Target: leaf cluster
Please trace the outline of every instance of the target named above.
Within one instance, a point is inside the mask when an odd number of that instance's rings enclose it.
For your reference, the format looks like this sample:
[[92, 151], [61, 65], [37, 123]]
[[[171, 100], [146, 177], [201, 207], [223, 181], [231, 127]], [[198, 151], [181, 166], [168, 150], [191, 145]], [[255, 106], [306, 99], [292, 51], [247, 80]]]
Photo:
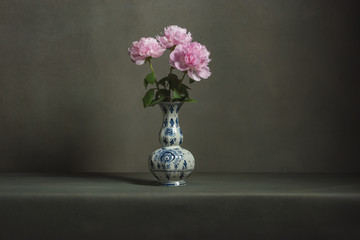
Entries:
[[[189, 94], [188, 90], [192, 90], [188, 86], [183, 83], [183, 79], [179, 79], [177, 75], [172, 73], [158, 81], [156, 79], [154, 72], [150, 72], [152, 73], [147, 74], [144, 80], [144, 85], [145, 89], [150, 85], [154, 86], [148, 90], [143, 98], [143, 105], [146, 109], [146, 107], [153, 106], [161, 102], [195, 102], [195, 100], [189, 98]], [[194, 82], [194, 80], [188, 79], [190, 84]]]

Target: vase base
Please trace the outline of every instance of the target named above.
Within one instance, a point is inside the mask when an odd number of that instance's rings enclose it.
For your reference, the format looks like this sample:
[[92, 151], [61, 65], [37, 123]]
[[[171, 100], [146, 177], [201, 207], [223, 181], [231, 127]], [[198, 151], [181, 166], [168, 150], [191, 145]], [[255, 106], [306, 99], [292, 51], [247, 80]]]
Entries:
[[159, 185], [164, 186], [171, 186], [169, 187], [178, 186], [186, 186], [186, 182], [184, 181], [171, 181], [167, 182], [159, 182]]

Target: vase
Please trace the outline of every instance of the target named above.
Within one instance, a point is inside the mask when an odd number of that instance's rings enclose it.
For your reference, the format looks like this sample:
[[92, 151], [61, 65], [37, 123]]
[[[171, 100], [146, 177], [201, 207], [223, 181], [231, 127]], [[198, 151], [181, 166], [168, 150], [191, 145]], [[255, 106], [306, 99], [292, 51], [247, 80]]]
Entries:
[[160, 185], [169, 186], [179, 186], [186, 185], [186, 180], [191, 174], [195, 166], [195, 160], [192, 154], [187, 150], [180, 146], [183, 142], [183, 133], [180, 127], [178, 115], [183, 103], [177, 102], [161, 102], [159, 105], [163, 114], [163, 119], [159, 135], [159, 140], [163, 148], [160, 148], [151, 153], [149, 157], [149, 168], [151, 172], [155, 177]]

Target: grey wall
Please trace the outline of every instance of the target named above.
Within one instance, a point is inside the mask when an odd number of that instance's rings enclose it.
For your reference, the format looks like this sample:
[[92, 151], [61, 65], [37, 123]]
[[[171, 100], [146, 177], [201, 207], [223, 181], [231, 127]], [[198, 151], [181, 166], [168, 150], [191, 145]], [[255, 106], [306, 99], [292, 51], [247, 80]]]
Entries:
[[[284, 172], [348, 172], [360, 170], [359, 125], [359, 78], [359, 16], [356, 1], [292, 1], [272, 0], [226, 1], [160, 0], [123, 1], [115, 0], [101, 1], [1, 0], [0, 5], [0, 171], [94, 171], [127, 172], [147, 171], [147, 155], [159, 146], [157, 134], [161, 123], [161, 114], [158, 107], [143, 110], [141, 100], [144, 93], [142, 79], [149, 71], [148, 66], [137, 66], [129, 61], [127, 49], [131, 42], [145, 36], [154, 36], [162, 31], [163, 27], [172, 24], [188, 28], [196, 40], [206, 45], [211, 52], [211, 78], [194, 85], [191, 94], [199, 103], [184, 105], [180, 118], [185, 137], [184, 147], [192, 151], [197, 161], [197, 171]], [[167, 74], [167, 56], [153, 62], [158, 76]]]

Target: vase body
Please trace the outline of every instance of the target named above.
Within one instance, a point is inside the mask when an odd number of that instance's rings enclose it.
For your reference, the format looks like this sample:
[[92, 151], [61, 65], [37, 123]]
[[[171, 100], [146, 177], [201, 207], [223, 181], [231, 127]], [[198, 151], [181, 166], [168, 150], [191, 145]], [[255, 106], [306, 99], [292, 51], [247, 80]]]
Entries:
[[178, 115], [183, 103], [175, 102], [161, 102], [159, 105], [163, 114], [163, 120], [159, 135], [159, 140], [163, 148], [160, 148], [151, 153], [149, 157], [149, 169], [158, 181], [160, 185], [171, 186], [177, 186], [186, 185], [186, 179], [189, 177], [195, 166], [195, 160], [192, 154], [187, 150], [181, 147], [183, 140], [183, 134], [180, 127]]

